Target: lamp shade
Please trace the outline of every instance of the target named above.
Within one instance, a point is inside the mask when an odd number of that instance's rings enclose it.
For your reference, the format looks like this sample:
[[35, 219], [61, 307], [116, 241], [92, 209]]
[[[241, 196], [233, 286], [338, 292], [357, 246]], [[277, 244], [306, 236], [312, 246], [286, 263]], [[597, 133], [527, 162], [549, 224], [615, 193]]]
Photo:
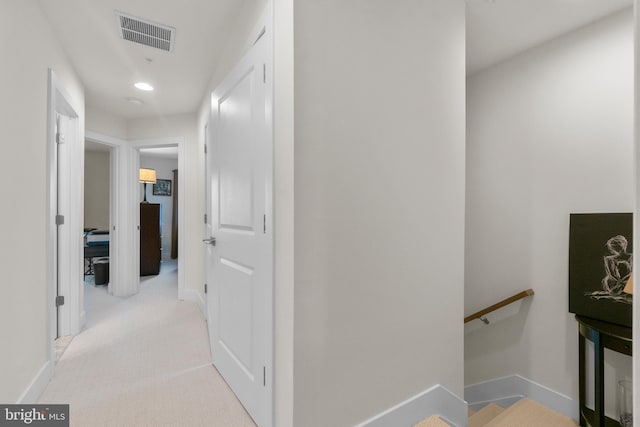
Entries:
[[139, 181], [143, 183], [156, 183], [156, 171], [153, 169], [148, 169], [140, 168], [139, 173]]

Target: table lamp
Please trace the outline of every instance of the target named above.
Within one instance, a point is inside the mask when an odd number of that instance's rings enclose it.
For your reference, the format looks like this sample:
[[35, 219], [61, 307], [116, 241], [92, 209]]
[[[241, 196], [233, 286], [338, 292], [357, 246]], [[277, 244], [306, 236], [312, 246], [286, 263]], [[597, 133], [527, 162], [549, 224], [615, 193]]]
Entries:
[[142, 203], [148, 203], [147, 198], [147, 192], [146, 187], [147, 183], [156, 184], [156, 172], [154, 169], [150, 169], [140, 168], [139, 173], [139, 182], [143, 183], [144, 191], [144, 199]]

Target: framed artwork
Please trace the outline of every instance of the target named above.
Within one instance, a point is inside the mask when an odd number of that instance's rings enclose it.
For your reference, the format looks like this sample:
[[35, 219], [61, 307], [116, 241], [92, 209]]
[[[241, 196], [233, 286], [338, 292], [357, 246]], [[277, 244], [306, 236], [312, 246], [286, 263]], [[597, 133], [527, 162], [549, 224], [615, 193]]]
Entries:
[[158, 196], [171, 196], [171, 185], [172, 181], [170, 180], [158, 179], [157, 180], [155, 184], [153, 184], [153, 195]]
[[625, 287], [631, 276], [632, 271], [633, 235], [633, 219], [631, 213], [596, 213], [592, 214], [570, 214], [569, 252], [569, 311], [579, 315], [603, 321], [630, 327], [632, 322], [632, 295], [625, 292]]

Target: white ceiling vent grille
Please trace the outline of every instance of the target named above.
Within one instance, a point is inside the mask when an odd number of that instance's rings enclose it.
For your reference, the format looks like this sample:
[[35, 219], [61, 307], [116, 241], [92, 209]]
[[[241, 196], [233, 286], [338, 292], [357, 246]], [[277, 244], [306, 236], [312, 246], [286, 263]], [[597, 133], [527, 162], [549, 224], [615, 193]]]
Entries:
[[155, 23], [132, 16], [116, 11], [116, 15], [120, 36], [125, 40], [163, 50], [168, 51], [172, 50], [175, 37], [175, 28]]

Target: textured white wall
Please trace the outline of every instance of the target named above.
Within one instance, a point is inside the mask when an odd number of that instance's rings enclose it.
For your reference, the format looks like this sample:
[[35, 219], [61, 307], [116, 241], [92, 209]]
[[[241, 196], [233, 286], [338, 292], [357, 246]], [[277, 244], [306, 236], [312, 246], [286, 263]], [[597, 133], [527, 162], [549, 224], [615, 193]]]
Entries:
[[[576, 321], [568, 311], [568, 258], [569, 214], [581, 212], [631, 212], [634, 207], [633, 114], [633, 12], [627, 10], [538, 47], [468, 79], [467, 94], [467, 194], [465, 285], [465, 313], [469, 314], [526, 288], [532, 287], [537, 293], [505, 319], [481, 328], [470, 324], [465, 335], [465, 384], [517, 373], [571, 397], [578, 399], [578, 338]], [[630, 361], [609, 356], [608, 387], [612, 387], [616, 377], [627, 375]]]
[[105, 230], [109, 230], [110, 202], [110, 153], [103, 151], [85, 151], [85, 164], [84, 191], [84, 227], [90, 227]]
[[369, 0], [295, 0], [294, 5], [295, 51], [295, 297], [294, 426], [350, 426], [377, 414], [438, 383], [462, 397], [463, 388], [463, 286], [464, 226], [465, 20], [464, 1], [436, 0], [426, 2]]
[[[47, 191], [47, 105], [48, 68], [52, 68], [69, 95], [80, 117], [80, 128], [84, 130], [84, 91], [61, 47], [57, 43], [35, 0], [0, 2], [0, 39], [12, 42], [2, 43], [3, 64], [0, 68], [0, 117], [2, 117], [3, 153], [0, 160], [0, 179], [4, 184], [0, 192], [0, 199], [11, 202], [0, 211], [0, 221], [3, 225], [3, 243], [0, 247], [0, 265], [3, 277], [0, 289], [0, 337], [3, 349], [0, 353], [0, 402], [15, 403], [48, 360], [49, 355], [47, 305], [46, 257]], [[21, 34], [18, 41], [15, 34]]]

